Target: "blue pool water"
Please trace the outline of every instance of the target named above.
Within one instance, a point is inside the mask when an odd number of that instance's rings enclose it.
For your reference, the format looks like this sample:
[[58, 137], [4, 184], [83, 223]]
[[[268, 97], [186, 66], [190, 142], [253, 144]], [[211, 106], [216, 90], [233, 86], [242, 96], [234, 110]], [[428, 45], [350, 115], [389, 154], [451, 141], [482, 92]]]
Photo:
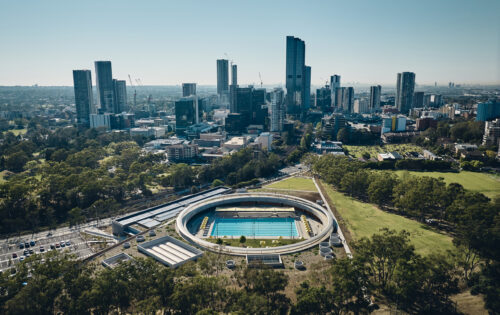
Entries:
[[212, 236], [239, 236], [243, 235], [247, 237], [260, 237], [265, 236], [276, 237], [280, 236], [287, 237], [298, 237], [298, 233], [293, 218], [221, 218], [217, 217], [213, 223]]

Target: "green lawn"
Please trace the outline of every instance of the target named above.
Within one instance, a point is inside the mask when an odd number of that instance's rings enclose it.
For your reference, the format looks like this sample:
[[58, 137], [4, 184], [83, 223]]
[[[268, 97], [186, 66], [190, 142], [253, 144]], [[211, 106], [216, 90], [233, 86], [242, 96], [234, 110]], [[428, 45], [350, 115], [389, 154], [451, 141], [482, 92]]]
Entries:
[[27, 130], [26, 128], [22, 129], [13, 129], [5, 131], [4, 132], [4, 133], [11, 132], [16, 136], [20, 135], [21, 134], [26, 134]]
[[412, 144], [387, 144], [382, 147], [378, 145], [365, 146], [361, 146], [345, 145], [343, 147], [348, 150], [350, 155], [358, 158], [362, 157], [363, 153], [365, 152], [369, 153], [371, 157], [376, 158], [379, 153], [383, 153], [395, 151], [401, 154], [407, 153], [412, 151], [421, 153], [423, 150], [422, 148], [416, 145]]
[[448, 249], [453, 248], [452, 239], [448, 236], [436, 232], [432, 230], [427, 226], [416, 221], [398, 215], [385, 212], [379, 209], [374, 205], [357, 201], [338, 192], [325, 183], [322, 184], [338, 212], [342, 217], [354, 240], [364, 237], [369, 237], [374, 234], [379, 232], [380, 228], [386, 228], [398, 230], [405, 230], [411, 233], [411, 242], [415, 247], [417, 252], [423, 255], [431, 253], [443, 253]]
[[317, 190], [312, 179], [297, 177], [292, 177], [264, 186], [263, 188], [279, 189], [288, 190], [294, 190], [309, 191], [316, 192]]
[[[482, 193], [490, 198], [494, 198], [496, 196], [500, 196], [500, 178], [491, 174], [463, 171], [459, 173], [437, 172], [408, 172], [412, 175], [421, 176], [428, 176], [436, 178], [443, 177], [445, 182], [448, 184], [453, 183], [461, 184], [464, 188], [469, 190]], [[406, 171], [394, 171], [401, 177]]]

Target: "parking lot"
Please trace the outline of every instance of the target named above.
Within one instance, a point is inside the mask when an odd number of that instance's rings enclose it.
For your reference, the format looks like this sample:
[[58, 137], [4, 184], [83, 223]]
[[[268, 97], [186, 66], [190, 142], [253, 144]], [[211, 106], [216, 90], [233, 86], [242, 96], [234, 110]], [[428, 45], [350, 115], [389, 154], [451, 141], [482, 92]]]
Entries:
[[[50, 246], [51, 244], [55, 245], [56, 243], [61, 244], [61, 242], [70, 242], [69, 246], [65, 245], [61, 247], [54, 249], [63, 252], [67, 252], [81, 258], [91, 255], [93, 253], [78, 231], [67, 230], [67, 233], [59, 233], [38, 239], [32, 239], [27, 236], [21, 237], [17, 239], [12, 239], [8, 242], [2, 242], [0, 245], [0, 269], [3, 270], [14, 266], [19, 263], [21, 256], [24, 256], [24, 252], [27, 248], [20, 249], [19, 244], [22, 243], [34, 241], [36, 242], [35, 246], [30, 246], [27, 251], [33, 250], [34, 254], [44, 254], [51, 251]], [[43, 246], [44, 251], [40, 253], [40, 246]], [[14, 252], [17, 256], [17, 258], [13, 258]]]

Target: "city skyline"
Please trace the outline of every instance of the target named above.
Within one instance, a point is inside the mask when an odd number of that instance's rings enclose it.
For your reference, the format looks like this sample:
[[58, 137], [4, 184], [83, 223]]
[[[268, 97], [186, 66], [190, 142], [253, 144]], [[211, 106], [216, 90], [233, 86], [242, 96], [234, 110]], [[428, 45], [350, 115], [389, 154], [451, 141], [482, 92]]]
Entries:
[[[199, 85], [216, 85], [213, 59], [229, 59], [238, 64], [240, 85], [259, 84], [259, 71], [265, 85], [285, 85], [285, 37], [291, 35], [306, 41], [308, 54], [307, 65], [312, 67], [311, 83], [316, 86], [324, 84], [333, 72], [340, 74], [346, 83], [356, 82], [367, 84], [395, 85], [395, 73], [407, 71], [418, 73], [417, 84], [477, 83], [500, 84], [500, 1], [479, 1], [450, 1], [407, 3], [388, 1], [346, 3], [334, 1], [308, 4], [278, 1], [268, 4], [263, 11], [258, 0], [249, 4], [225, 2], [216, 7], [208, 3], [193, 1], [178, 3], [153, 2], [146, 5], [125, 1], [119, 6], [113, 0], [105, 3], [92, 1], [83, 5], [76, 3], [5, 3], [0, 14], [0, 25], [4, 31], [0, 38], [7, 49], [0, 51], [0, 85], [72, 85], [71, 69], [91, 69], [93, 60], [112, 60], [115, 77], [126, 78], [129, 73], [135, 78], [140, 78], [145, 85], [179, 85], [183, 82], [195, 82]], [[190, 13], [189, 23], [182, 18]], [[330, 32], [333, 26], [337, 26], [338, 32]], [[102, 25], [117, 25], [103, 29]]]

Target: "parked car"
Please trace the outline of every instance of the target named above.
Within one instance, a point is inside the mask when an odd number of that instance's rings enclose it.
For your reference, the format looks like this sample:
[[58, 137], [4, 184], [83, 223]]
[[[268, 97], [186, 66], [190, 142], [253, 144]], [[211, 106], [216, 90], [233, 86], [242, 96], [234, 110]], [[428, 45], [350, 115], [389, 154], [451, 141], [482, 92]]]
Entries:
[[138, 235], [136, 238], [137, 242], [143, 242], [145, 241], [145, 237], [142, 235]]
[[63, 241], [61, 241], [60, 244], [61, 247], [65, 247], [65, 242]]
[[36, 242], [32, 240], [30, 242], [30, 246], [35, 246], [36, 244]]
[[25, 256], [20, 256], [19, 261], [21, 262], [25, 260]]
[[45, 250], [43, 246], [40, 246], [39, 250], [40, 252], [44, 252]]
[[65, 246], [70, 246], [71, 244], [71, 243], [68, 239], [65, 244], [67, 245]]
[[29, 254], [29, 250], [25, 249], [23, 253], [23, 255]]
[[29, 252], [30, 256], [31, 255], [35, 253], [33, 249], [30, 249]]
[[24, 243], [20, 243], [19, 245], [19, 249], [24, 249]]
[[24, 246], [25, 248], [29, 248], [30, 246], [28, 242], [25, 242]]
[[18, 253], [13, 253], [12, 255], [12, 259], [13, 257], [14, 259], [18, 257], [17, 254]]
[[60, 244], [58, 243], [56, 243], [55, 246], [56, 248], [60, 248]]
[[53, 244], [50, 244], [50, 249], [53, 250], [57, 247]]

